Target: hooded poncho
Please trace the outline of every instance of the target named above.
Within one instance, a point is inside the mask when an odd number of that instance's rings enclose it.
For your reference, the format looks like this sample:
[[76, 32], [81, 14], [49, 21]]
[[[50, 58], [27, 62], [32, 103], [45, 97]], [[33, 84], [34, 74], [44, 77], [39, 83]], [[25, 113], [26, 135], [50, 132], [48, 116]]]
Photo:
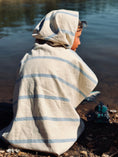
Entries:
[[55, 153], [59, 155], [63, 153], [69, 149], [74, 143], [77, 139], [83, 130], [84, 126], [80, 124], [80, 118], [77, 112], [76, 113], [76, 108], [81, 101], [86, 98], [95, 87], [97, 83], [97, 79], [95, 75], [92, 71], [84, 62], [75, 52], [71, 50], [73, 44], [75, 33], [77, 29], [79, 21], [79, 16], [78, 12], [74, 11], [62, 10], [56, 10], [47, 14], [36, 27], [33, 32], [32, 36], [39, 39], [46, 41], [44, 44], [35, 43], [35, 45], [31, 52], [26, 54], [21, 61], [21, 64], [17, 81], [15, 87], [13, 103], [14, 111], [14, 118], [11, 124], [8, 126], [2, 136], [14, 146], [20, 148]]

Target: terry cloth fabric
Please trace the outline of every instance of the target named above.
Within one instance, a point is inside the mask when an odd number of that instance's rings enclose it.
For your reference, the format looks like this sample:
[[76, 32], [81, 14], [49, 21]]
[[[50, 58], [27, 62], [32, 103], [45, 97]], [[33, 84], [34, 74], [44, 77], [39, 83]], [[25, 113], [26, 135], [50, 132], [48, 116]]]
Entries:
[[84, 127], [80, 120], [78, 113], [76, 112], [76, 108], [81, 101], [86, 98], [95, 87], [97, 83], [97, 79], [95, 75], [92, 71], [76, 53], [70, 49], [73, 43], [76, 30], [77, 30], [79, 17], [78, 12], [65, 10], [56, 10], [58, 11], [53, 11], [45, 16], [45, 17], [36, 27], [32, 35], [36, 38], [45, 40], [50, 41], [51, 45], [49, 43], [41, 44], [35, 43], [35, 45], [31, 52], [26, 54], [21, 61], [21, 64], [18, 77], [15, 88], [13, 106], [14, 104], [14, 118], [11, 124], [8, 126], [2, 136], [15, 147], [33, 150], [55, 153], [59, 155], [63, 153], [69, 149], [74, 143], [83, 131]]

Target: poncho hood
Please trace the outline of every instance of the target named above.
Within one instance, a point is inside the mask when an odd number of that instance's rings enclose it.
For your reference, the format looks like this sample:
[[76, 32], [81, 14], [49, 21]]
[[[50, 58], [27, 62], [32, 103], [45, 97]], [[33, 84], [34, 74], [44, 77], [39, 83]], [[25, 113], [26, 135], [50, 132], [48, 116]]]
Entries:
[[79, 12], [75, 11], [71, 11], [62, 9], [60, 10], [55, 10], [48, 13], [39, 23], [35, 28], [32, 35], [34, 37], [37, 39], [46, 40], [44, 41], [49, 41], [54, 44], [52, 45], [54, 46], [62, 46], [66, 48], [70, 48], [72, 47], [75, 35], [75, 33], [77, 29], [79, 21]]

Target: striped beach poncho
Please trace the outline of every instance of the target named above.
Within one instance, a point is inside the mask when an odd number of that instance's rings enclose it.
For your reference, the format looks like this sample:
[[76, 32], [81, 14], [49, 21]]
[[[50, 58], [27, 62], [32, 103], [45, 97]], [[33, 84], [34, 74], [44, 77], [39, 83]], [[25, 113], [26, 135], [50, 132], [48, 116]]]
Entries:
[[84, 125], [80, 122], [80, 117], [76, 111], [76, 107], [86, 98], [95, 87], [97, 83], [97, 79], [95, 75], [89, 67], [85, 63], [75, 52], [71, 50], [73, 44], [75, 33], [77, 29], [79, 21], [79, 13], [75, 11], [63, 10], [54, 10], [47, 14], [36, 27], [33, 32], [32, 36], [38, 39], [46, 41], [44, 44], [35, 43], [34, 47], [30, 52], [25, 54], [25, 55], [21, 61], [21, 65], [15, 87], [13, 100], [14, 116], [13, 120], [9, 126], [7, 127], [2, 136], [12, 145], [18, 148], [54, 153], [59, 155], [63, 153], [69, 149], [73, 145], [84, 129]]

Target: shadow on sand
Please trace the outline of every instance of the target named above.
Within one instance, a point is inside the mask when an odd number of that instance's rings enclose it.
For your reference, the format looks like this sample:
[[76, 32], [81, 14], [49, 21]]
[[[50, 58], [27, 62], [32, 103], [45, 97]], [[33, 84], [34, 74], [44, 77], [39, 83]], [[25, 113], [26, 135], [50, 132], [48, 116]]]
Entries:
[[118, 124], [112, 123], [113, 124], [107, 123], [109, 124], [97, 123], [89, 122], [85, 122], [85, 130], [78, 140], [78, 142], [77, 142], [79, 147], [83, 147], [83, 149], [85, 149], [91, 152], [92, 152], [97, 155], [101, 156], [102, 154], [107, 152], [107, 154], [112, 154], [117, 151], [118, 145]]
[[[9, 125], [9, 124], [12, 120], [13, 116], [13, 112], [12, 103], [9, 103], [4, 102], [0, 103], [0, 130], [1, 130], [7, 126]], [[7, 148], [8, 146], [8, 144], [4, 142], [4, 141], [0, 139], [0, 148]]]
[[13, 117], [13, 111], [12, 113], [13, 108], [12, 110], [12, 104], [11, 103], [7, 103], [3, 102], [4, 103], [0, 103], [0, 130], [7, 126], [11, 121]]

